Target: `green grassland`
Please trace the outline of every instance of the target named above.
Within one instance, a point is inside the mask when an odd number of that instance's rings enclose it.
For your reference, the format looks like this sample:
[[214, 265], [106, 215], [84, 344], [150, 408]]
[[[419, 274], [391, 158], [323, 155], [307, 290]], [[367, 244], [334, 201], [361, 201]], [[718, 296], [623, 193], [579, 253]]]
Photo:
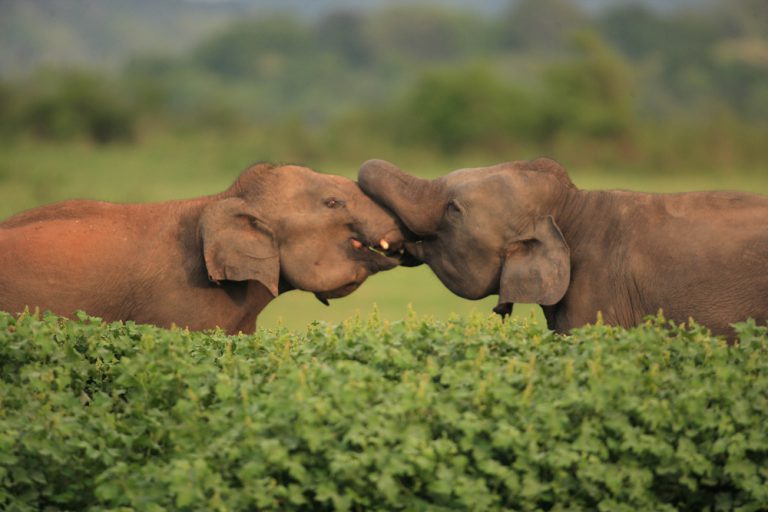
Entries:
[[[135, 145], [112, 145], [23, 143], [0, 147], [0, 219], [25, 209], [67, 198], [87, 198], [123, 202], [142, 202], [184, 198], [213, 193], [225, 189], [247, 165], [255, 161], [269, 159], [256, 138], [242, 137], [218, 137], [214, 135], [156, 136]], [[410, 304], [417, 312], [443, 319], [454, 313], [463, 315], [475, 311], [489, 313], [494, 304], [494, 296], [477, 302], [458, 298], [445, 289], [427, 268], [423, 267], [408, 269], [402, 268], [374, 276], [351, 296], [331, 302], [331, 307], [322, 306], [311, 294], [294, 291], [276, 299], [258, 319], [261, 327], [281, 325], [291, 328], [303, 328], [312, 320], [340, 321], [358, 313], [366, 316], [375, 305], [383, 318], [392, 319], [404, 318]], [[698, 173], [694, 171], [674, 173], [640, 172], [628, 169], [604, 169], [568, 168], [572, 178], [580, 188], [617, 188], [661, 192], [712, 189], [729, 189], [768, 193], [768, 179], [763, 172], [733, 171]], [[399, 159], [397, 154], [373, 154], [369, 157], [387, 158], [424, 177], [435, 177], [462, 166], [477, 166], [497, 163], [480, 158], [453, 162], [438, 162], [427, 157]], [[304, 162], [320, 171], [354, 177], [359, 162], [322, 162]], [[515, 316], [541, 318], [538, 308], [522, 305], [515, 308]], [[508, 159], [532, 158], [538, 156], [513, 154]]]

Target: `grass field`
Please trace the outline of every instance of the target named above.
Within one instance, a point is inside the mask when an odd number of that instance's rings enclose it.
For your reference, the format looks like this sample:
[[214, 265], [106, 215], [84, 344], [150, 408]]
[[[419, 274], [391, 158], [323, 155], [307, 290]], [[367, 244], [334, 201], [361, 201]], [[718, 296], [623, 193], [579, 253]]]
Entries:
[[[188, 138], [166, 137], [153, 138], [137, 145], [98, 147], [82, 144], [22, 144], [0, 147], [0, 219], [26, 209], [66, 198], [88, 198], [124, 202], [142, 202], [191, 197], [217, 192], [226, 188], [249, 163], [268, 158], [255, 149], [259, 144], [246, 138], [225, 138], [209, 137]], [[453, 314], [465, 315], [474, 310], [490, 313], [496, 297], [474, 302], [460, 299], [446, 290], [425, 266], [411, 269], [402, 268], [374, 276], [351, 296], [331, 302], [331, 307], [322, 306], [310, 293], [292, 292], [276, 299], [259, 318], [260, 327], [273, 327], [279, 324], [300, 330], [313, 320], [338, 321], [359, 313], [365, 317], [376, 306], [384, 319], [395, 319], [404, 317], [410, 304], [418, 313], [444, 319]], [[661, 192], [713, 189], [729, 189], [768, 193], [768, 178], [764, 172], [680, 173], [638, 173], [625, 170], [569, 169], [572, 179], [581, 189], [616, 188]], [[422, 166], [410, 166], [409, 171], [428, 177], [438, 176], [460, 166], [493, 164], [495, 160], [446, 164], [428, 163]], [[354, 177], [358, 163], [338, 164], [308, 162], [317, 170]], [[517, 305], [515, 316], [541, 315], [537, 307]], [[369, 155], [399, 161], [397, 155]], [[510, 159], [529, 158], [538, 155], [510, 155]]]

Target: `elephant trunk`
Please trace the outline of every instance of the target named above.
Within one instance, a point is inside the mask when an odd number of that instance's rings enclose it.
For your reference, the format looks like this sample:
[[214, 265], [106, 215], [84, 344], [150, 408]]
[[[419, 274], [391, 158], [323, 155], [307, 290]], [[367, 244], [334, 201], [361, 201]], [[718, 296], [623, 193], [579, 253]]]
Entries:
[[439, 181], [422, 179], [407, 174], [393, 164], [383, 160], [374, 159], [364, 162], [358, 172], [358, 184], [364, 192], [394, 212], [403, 222], [410, 231], [419, 236], [427, 236], [435, 233], [437, 226], [442, 215], [442, 187]]

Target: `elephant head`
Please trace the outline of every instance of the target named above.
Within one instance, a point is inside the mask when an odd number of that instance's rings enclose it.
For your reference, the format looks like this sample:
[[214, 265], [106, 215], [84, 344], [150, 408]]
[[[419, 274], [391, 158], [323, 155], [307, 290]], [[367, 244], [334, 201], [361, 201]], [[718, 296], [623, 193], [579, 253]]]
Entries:
[[212, 198], [200, 217], [199, 230], [208, 277], [212, 282], [254, 280], [259, 282], [274, 296], [287, 290], [298, 289], [313, 292], [326, 305], [328, 299], [346, 296], [353, 291], [371, 274], [397, 266], [403, 246], [403, 238], [395, 217], [364, 194], [355, 182], [343, 177], [317, 173], [309, 168], [292, 165], [277, 166], [261, 163], [248, 168], [228, 190]]
[[434, 180], [421, 179], [407, 174], [389, 162], [378, 160], [366, 161], [360, 168], [358, 182], [365, 192], [395, 213], [412, 233], [415, 240], [405, 243], [406, 251], [415, 258], [428, 264], [441, 281], [454, 293], [467, 299], [479, 299], [494, 294], [499, 294], [499, 304], [495, 310], [502, 315], [510, 313], [513, 302], [551, 305], [561, 300], [570, 284], [570, 249], [552, 215], [574, 187], [566, 173], [556, 162], [546, 159], [532, 161], [516, 161], [483, 168], [461, 169]]

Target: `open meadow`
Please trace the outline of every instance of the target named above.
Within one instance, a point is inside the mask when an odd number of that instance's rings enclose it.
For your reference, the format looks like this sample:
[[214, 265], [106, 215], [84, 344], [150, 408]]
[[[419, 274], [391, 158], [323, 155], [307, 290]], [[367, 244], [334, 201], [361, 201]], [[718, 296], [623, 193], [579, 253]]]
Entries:
[[[87, 144], [23, 144], [0, 148], [0, 219], [26, 209], [63, 199], [86, 198], [122, 202], [143, 202], [187, 198], [219, 192], [229, 186], [239, 173], [252, 162], [264, 159], [246, 137], [235, 140], [213, 136], [171, 137], [154, 138], [139, 145], [94, 146]], [[259, 317], [259, 327], [269, 328], [280, 325], [300, 330], [313, 320], [337, 322], [358, 314], [366, 317], [375, 306], [383, 318], [393, 320], [403, 318], [410, 307], [420, 314], [446, 319], [453, 314], [465, 315], [473, 311], [490, 314], [496, 297], [475, 301], [464, 300], [450, 293], [425, 266], [413, 268], [400, 268], [373, 276], [359, 289], [348, 297], [331, 301], [331, 307], [324, 306], [309, 293], [294, 291], [278, 297]], [[568, 162], [563, 162], [577, 186], [588, 189], [619, 188], [653, 192], [675, 192], [691, 190], [728, 189], [768, 194], [768, 175], [754, 170], [695, 173], [641, 172], [625, 169], [568, 168]], [[428, 161], [403, 167], [423, 177], [435, 177], [460, 167], [487, 165], [496, 161], [462, 161], [441, 163]], [[319, 171], [356, 177], [357, 163], [303, 162]], [[538, 307], [517, 304], [513, 313], [518, 317], [544, 320]], [[513, 155], [509, 159], [533, 158], [539, 155]], [[397, 155], [371, 155], [398, 161]]]

